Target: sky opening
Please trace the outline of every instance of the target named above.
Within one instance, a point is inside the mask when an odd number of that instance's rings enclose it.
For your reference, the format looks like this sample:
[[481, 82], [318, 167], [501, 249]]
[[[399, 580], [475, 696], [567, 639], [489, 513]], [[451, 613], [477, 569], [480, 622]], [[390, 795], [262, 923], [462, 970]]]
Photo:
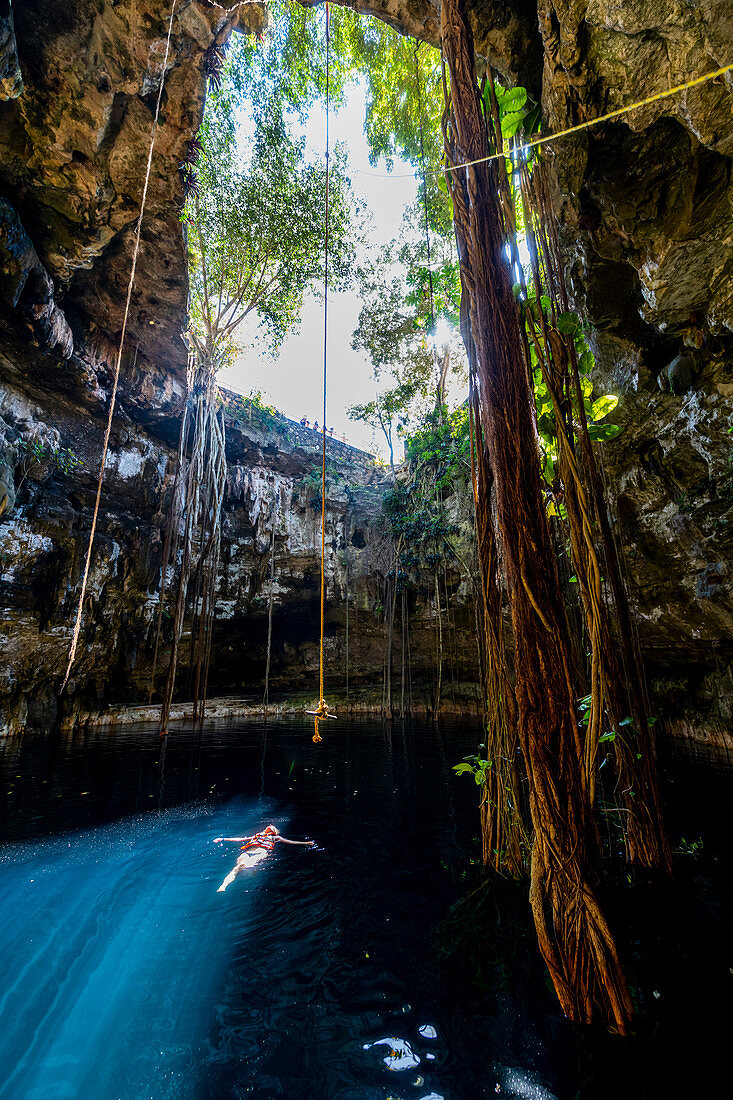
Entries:
[[[252, 345], [232, 366], [219, 373], [220, 385], [245, 394], [260, 391], [264, 401], [298, 422], [306, 416], [311, 425], [322, 420], [322, 382], [324, 321], [322, 292], [317, 289], [306, 294], [299, 329], [288, 336], [273, 357], [267, 353], [256, 339], [257, 320], [256, 315], [241, 327], [241, 342]], [[364, 131], [366, 86], [362, 78], [347, 87], [343, 107], [330, 113], [330, 147], [340, 144], [348, 151], [348, 173], [356, 199], [367, 204], [367, 242], [357, 250], [357, 262], [366, 258], [367, 249], [387, 244], [400, 234], [406, 207], [416, 201], [420, 183], [411, 164], [395, 155], [390, 174], [384, 159], [372, 166]], [[387, 450], [383, 437], [367, 425], [350, 420], [345, 412], [349, 406], [371, 400], [377, 388], [368, 357], [350, 346], [358, 321], [361, 304], [356, 288], [342, 293], [329, 292], [328, 327], [328, 425], [340, 439], [345, 434], [350, 444], [384, 456]], [[321, 103], [315, 104], [303, 128], [293, 123], [295, 132], [306, 136], [306, 157], [323, 159], [325, 142], [325, 109]], [[245, 112], [241, 112], [241, 142], [246, 144], [252, 130]]]

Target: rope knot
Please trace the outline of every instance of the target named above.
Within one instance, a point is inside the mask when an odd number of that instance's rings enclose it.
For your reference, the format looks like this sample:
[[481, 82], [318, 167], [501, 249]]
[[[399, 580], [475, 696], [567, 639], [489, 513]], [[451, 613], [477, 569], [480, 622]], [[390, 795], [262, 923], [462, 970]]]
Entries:
[[329, 713], [328, 705], [325, 699], [321, 698], [318, 704], [318, 708], [314, 711], [308, 711], [306, 712], [314, 717], [314, 722], [315, 730], [312, 741], [317, 744], [323, 740], [319, 732], [319, 722], [329, 718], [337, 718], [334, 714]]
[[329, 717], [327, 703], [322, 697], [319, 701], [317, 711], [315, 712], [314, 723], [315, 731], [312, 739], [315, 744], [322, 742], [322, 737], [319, 732], [319, 721]]

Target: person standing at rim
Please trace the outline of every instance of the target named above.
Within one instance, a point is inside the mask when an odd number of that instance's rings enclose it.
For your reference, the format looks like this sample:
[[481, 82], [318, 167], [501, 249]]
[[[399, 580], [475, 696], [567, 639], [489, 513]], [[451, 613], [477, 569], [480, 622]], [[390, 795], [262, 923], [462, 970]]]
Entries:
[[250, 836], [238, 837], [223, 837], [215, 838], [214, 843], [219, 843], [223, 841], [236, 842], [242, 842], [241, 854], [238, 858], [235, 866], [226, 877], [216, 892], [223, 892], [243, 870], [256, 865], [267, 857], [278, 842], [295, 845], [314, 846], [315, 842], [311, 840], [298, 841], [283, 837], [275, 826], [270, 824], [263, 831]]

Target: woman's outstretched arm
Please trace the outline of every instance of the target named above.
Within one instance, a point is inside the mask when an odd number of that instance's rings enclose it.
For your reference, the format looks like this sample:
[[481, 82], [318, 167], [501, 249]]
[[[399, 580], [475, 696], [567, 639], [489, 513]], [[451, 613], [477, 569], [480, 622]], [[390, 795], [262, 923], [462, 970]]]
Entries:
[[214, 839], [214, 843], [218, 843], [224, 841], [238, 842], [247, 841], [253, 838], [250, 836], [244, 836], [240, 837], [219, 837]]
[[278, 834], [274, 839], [277, 841], [283, 842], [289, 844], [310, 846], [314, 846], [315, 842], [312, 840], [292, 840], [284, 837]]

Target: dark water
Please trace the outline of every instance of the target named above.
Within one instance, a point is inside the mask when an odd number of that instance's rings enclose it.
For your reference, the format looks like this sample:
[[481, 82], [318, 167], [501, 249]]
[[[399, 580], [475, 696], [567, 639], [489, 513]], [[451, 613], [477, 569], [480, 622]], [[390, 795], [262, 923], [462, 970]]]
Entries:
[[[450, 766], [477, 746], [478, 732], [470, 728], [335, 722], [317, 748], [303, 722], [173, 733], [163, 759], [155, 730], [139, 729], [62, 738], [27, 737], [0, 748], [0, 781], [5, 800], [0, 869], [0, 1097], [4, 1100], [279, 1097], [324, 1100], [460, 1100], [498, 1095], [536, 1100], [582, 1096], [714, 1095], [704, 1089], [690, 1094], [674, 1066], [686, 1064], [699, 1084], [710, 1068], [699, 1026], [711, 1006], [686, 1003], [728, 988], [704, 967], [726, 971], [725, 948], [714, 941], [715, 914], [696, 925], [697, 902], [666, 929], [651, 914], [669, 909], [649, 900], [624, 930], [638, 999], [649, 1004], [643, 1038], [630, 1045], [577, 1037], [559, 1015], [526, 927], [524, 899], [477, 918], [475, 939], [464, 944], [451, 905], [475, 887], [476, 797], [469, 781], [452, 776]], [[214, 845], [214, 836], [252, 833], [270, 821], [292, 838], [313, 837], [317, 849], [279, 847], [266, 863], [244, 874], [222, 895], [215, 891], [239, 854], [236, 844]], [[690, 816], [688, 774], [676, 828], [693, 835], [705, 812]], [[704, 939], [696, 955], [674, 941], [680, 927]], [[691, 898], [713, 889], [690, 863]]]

